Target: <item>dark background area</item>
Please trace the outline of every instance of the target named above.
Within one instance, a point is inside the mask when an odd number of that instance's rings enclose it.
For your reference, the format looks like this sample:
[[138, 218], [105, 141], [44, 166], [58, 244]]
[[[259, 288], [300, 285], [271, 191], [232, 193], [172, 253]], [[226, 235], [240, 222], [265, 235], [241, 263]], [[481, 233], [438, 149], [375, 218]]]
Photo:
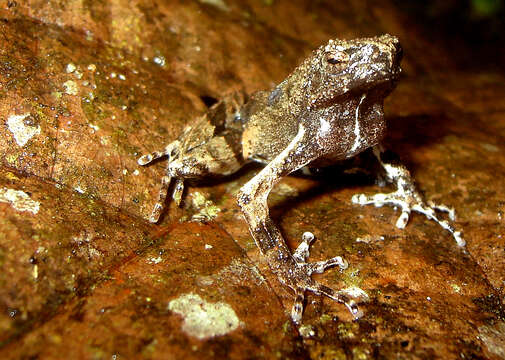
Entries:
[[427, 38], [438, 44], [442, 43], [453, 53], [461, 67], [477, 69], [484, 66], [493, 66], [503, 71], [505, 62], [505, 1], [501, 0], [449, 0], [445, 1], [435, 0], [420, 1], [412, 0], [394, 0], [395, 5], [400, 9], [408, 14], [410, 21], [417, 22], [425, 31]]

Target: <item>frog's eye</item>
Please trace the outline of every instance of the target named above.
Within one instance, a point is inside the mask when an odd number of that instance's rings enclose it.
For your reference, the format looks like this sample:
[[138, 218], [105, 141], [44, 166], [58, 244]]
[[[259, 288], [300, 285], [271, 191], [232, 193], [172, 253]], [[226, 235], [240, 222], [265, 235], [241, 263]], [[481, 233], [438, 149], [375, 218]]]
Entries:
[[335, 51], [330, 51], [326, 53], [326, 61], [328, 64], [335, 65], [344, 65], [348, 62], [349, 58], [348, 54], [342, 51], [341, 51], [333, 50]]

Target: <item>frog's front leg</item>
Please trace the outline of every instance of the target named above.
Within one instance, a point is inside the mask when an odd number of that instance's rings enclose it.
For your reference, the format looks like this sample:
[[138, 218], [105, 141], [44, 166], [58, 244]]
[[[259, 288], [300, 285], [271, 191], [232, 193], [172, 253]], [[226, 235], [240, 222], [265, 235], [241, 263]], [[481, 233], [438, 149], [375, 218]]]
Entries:
[[157, 201], [150, 216], [149, 221], [153, 223], [158, 222], [164, 208], [166, 199], [171, 182], [175, 180], [173, 188], [172, 198], [179, 207], [181, 202], [184, 188], [184, 181], [187, 179], [203, 179], [208, 177], [229, 175], [240, 169], [243, 165], [244, 161], [241, 155], [237, 153], [233, 147], [229, 145], [233, 139], [230, 134], [225, 133], [219, 136], [214, 136], [195, 147], [187, 150], [188, 145], [184, 144], [185, 136], [192, 128], [181, 135], [180, 139], [173, 142], [166, 146], [164, 150], [152, 152], [139, 158], [137, 162], [141, 165], [146, 165], [159, 158], [164, 156], [168, 157], [165, 173], [161, 180], [161, 185]]
[[261, 252], [266, 258], [270, 268], [277, 275], [280, 282], [290, 287], [295, 293], [295, 301], [291, 312], [291, 316], [294, 322], [299, 324], [302, 318], [304, 294], [306, 290], [325, 295], [346, 305], [353, 315], [358, 316], [358, 310], [354, 301], [342, 292], [338, 292], [318, 283], [311, 278], [311, 273], [322, 273], [325, 269], [336, 265], [343, 269], [347, 268], [347, 264], [342, 258], [338, 256], [328, 260], [311, 263], [304, 262], [309, 255], [308, 248], [313, 238], [310, 233], [304, 234], [303, 241], [292, 255], [279, 230], [275, 225], [270, 217], [267, 202], [268, 195], [276, 183], [284, 176], [306, 165], [311, 161], [318, 157], [317, 151], [310, 149], [305, 145], [311, 143], [310, 135], [306, 134], [303, 125], [300, 125], [298, 132], [287, 148], [278, 155], [261, 171], [241, 188], [238, 197], [238, 202], [243, 212], [252, 236]]
[[[138, 164], [143, 166], [147, 165], [160, 158], [166, 156], [170, 157], [168, 161], [165, 174], [161, 180], [161, 186], [158, 194], [158, 198], [153, 209], [149, 219], [150, 222], [155, 223], [158, 221], [164, 208], [165, 201], [168, 193], [168, 190], [173, 178], [169, 170], [172, 156], [176, 150], [180, 147], [180, 142], [177, 140], [168, 145], [162, 150], [157, 151], [141, 156], [137, 161]], [[177, 179], [172, 195], [178, 206], [181, 200], [183, 189], [183, 179]]]
[[462, 236], [461, 232], [456, 230], [448, 221], [439, 219], [436, 214], [436, 210], [447, 212], [451, 221], [455, 221], [455, 210], [444, 205], [437, 205], [430, 202], [426, 203], [421, 195], [417, 190], [409, 171], [405, 167], [393, 159], [388, 159], [382, 146], [377, 144], [373, 149], [374, 154], [386, 172], [386, 177], [388, 181], [396, 183], [397, 191], [387, 194], [381, 193], [373, 195], [357, 194], [352, 197], [352, 202], [361, 205], [373, 204], [378, 207], [388, 204], [401, 207], [402, 213], [395, 224], [399, 228], [405, 228], [412, 210], [423, 214], [428, 218], [436, 222], [451, 233], [459, 246], [464, 247], [466, 243]]

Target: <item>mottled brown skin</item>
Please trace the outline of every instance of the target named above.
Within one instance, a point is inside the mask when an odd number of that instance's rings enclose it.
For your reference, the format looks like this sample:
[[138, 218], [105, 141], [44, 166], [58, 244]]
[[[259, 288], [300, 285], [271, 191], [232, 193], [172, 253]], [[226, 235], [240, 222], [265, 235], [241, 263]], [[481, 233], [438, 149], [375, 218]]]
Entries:
[[398, 189], [395, 193], [371, 196], [359, 195], [352, 200], [361, 204], [393, 204], [402, 207], [402, 214], [397, 223], [398, 227], [405, 227], [411, 210], [419, 211], [437, 222], [452, 233], [457, 241], [460, 236], [448, 222], [438, 220], [433, 209], [451, 211], [446, 206], [427, 206], [415, 188], [409, 173], [402, 165], [386, 161], [379, 143], [385, 132], [383, 105], [384, 98], [393, 90], [400, 73], [401, 48], [396, 37], [384, 35], [379, 37], [350, 40], [331, 40], [316, 50], [282, 82], [270, 91], [260, 91], [253, 94], [248, 101], [241, 94], [232, 94], [215, 105], [162, 151], [143, 156], [138, 163], [144, 165], [161, 156], [167, 155], [169, 159], [159, 198], [149, 221], [155, 222], [159, 219], [171, 180], [176, 179], [173, 196], [176, 202], [180, 202], [184, 179], [230, 174], [238, 170], [247, 162], [256, 161], [266, 165], [260, 172], [242, 187], [238, 195], [238, 201], [255, 242], [282, 283], [293, 289], [296, 295], [291, 315], [296, 324], [301, 321], [305, 290], [325, 295], [345, 304], [354, 315], [358, 316], [358, 311], [353, 300], [343, 291], [338, 292], [314, 281], [310, 275], [336, 265], [344, 268], [348, 265], [339, 257], [314, 263], [307, 263], [308, 249], [313, 237], [308, 234], [294, 253], [288, 248], [279, 230], [269, 216], [267, 198], [274, 185], [284, 176], [305, 166], [323, 166], [352, 157], [371, 147], [385, 170], [387, 179], [397, 185]]
[[[391, 92], [400, 73], [399, 62], [399, 45], [396, 38], [387, 35], [378, 38], [343, 41], [334, 40], [318, 49], [281, 83], [271, 91], [262, 91], [255, 93], [242, 111], [243, 116], [247, 122], [242, 139], [244, 157], [267, 163], [272, 160], [285, 149], [298, 132], [300, 124], [305, 128], [307, 136], [312, 138], [305, 144], [317, 153], [316, 159], [326, 159], [332, 162], [351, 157], [380, 141], [384, 134], [385, 126], [383, 111], [383, 100]], [[356, 110], [363, 94], [368, 94], [359, 108], [359, 114], [362, 131], [362, 142], [358, 148], [351, 150], [355, 139], [354, 132]], [[344, 48], [346, 56], [341, 56], [337, 63], [332, 63], [340, 52], [336, 48]], [[329, 122], [329, 132], [322, 134], [322, 121]]]

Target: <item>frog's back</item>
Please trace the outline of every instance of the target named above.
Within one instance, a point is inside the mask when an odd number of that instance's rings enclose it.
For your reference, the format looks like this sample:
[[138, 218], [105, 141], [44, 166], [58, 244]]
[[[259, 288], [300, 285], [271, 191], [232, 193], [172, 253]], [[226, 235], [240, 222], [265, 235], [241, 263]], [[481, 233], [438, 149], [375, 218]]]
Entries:
[[241, 115], [245, 121], [244, 131], [242, 135], [242, 149], [244, 158], [266, 164], [276, 157], [280, 152], [284, 150], [295, 136], [298, 130], [298, 123], [290, 113], [288, 107], [290, 101], [284, 101], [289, 94], [284, 94], [281, 87], [278, 87], [272, 91], [262, 91], [256, 92], [242, 110]]

